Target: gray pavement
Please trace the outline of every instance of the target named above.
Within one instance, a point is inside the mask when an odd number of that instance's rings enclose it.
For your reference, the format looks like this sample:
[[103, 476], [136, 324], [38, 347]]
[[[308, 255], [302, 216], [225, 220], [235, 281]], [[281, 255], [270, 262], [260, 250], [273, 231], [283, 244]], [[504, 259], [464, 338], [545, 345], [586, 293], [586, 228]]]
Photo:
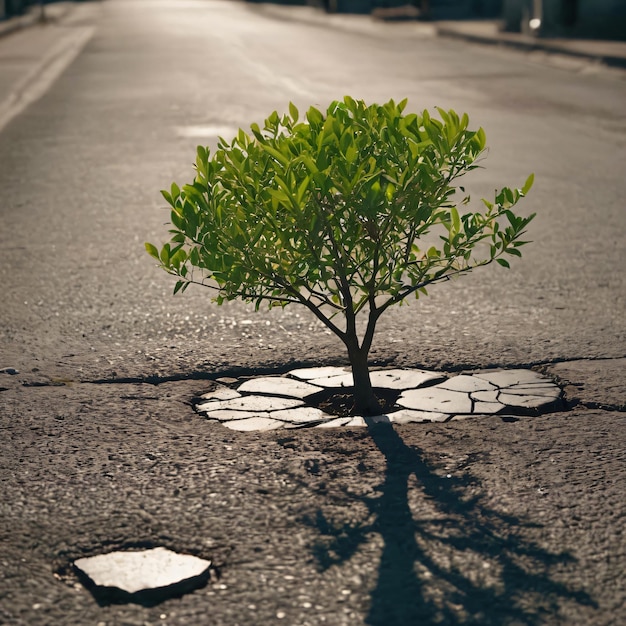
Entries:
[[[564, 38], [552, 38], [536, 37], [520, 33], [510, 33], [502, 31], [500, 20], [457, 20], [456, 21], [412, 22], [412, 28], [422, 36], [429, 31], [443, 37], [456, 38], [471, 42], [508, 47], [525, 51], [541, 51], [566, 55], [614, 67], [626, 68], [626, 41], [597, 40]], [[375, 32], [375, 23], [382, 20], [376, 16], [328, 14], [314, 7], [286, 7], [269, 3], [260, 5], [261, 10], [291, 20], [300, 20], [319, 24], [326, 27], [342, 28], [367, 32]], [[25, 15], [15, 17], [0, 21], [0, 38], [23, 28], [41, 26], [41, 12], [39, 6], [31, 6]], [[49, 23], [62, 20], [77, 3], [68, 1], [49, 4], [45, 5], [45, 19]], [[390, 27], [395, 28], [406, 23], [391, 22]]]
[[[86, 10], [83, 3], [67, 1], [46, 4], [44, 10], [45, 22], [39, 6], [31, 6], [25, 14], [0, 21], [0, 38], [11, 35], [10, 45], [0, 51], [0, 129], [13, 117], [41, 95], [57, 76], [73, 59], [90, 36], [88, 29], [68, 31], [63, 25], [72, 24], [72, 17], [77, 8], [79, 15], [93, 11], [93, 7]], [[324, 27], [375, 35], [381, 29], [381, 20], [387, 29], [401, 30], [404, 37], [408, 33], [422, 38], [436, 36], [463, 40], [474, 43], [499, 46], [527, 52], [537, 52], [568, 57], [576, 60], [619, 69], [626, 69], [626, 42], [559, 38], [555, 39], [539, 38], [524, 34], [502, 32], [498, 20], [469, 20], [426, 22], [390, 22], [373, 16], [328, 14], [313, 7], [288, 7], [272, 4], [253, 5], [260, 13], [286, 20], [299, 21]], [[35, 29], [37, 35], [19, 36], [23, 29]], [[7, 63], [17, 55], [19, 62]], [[80, 16], [74, 20], [80, 23]]]

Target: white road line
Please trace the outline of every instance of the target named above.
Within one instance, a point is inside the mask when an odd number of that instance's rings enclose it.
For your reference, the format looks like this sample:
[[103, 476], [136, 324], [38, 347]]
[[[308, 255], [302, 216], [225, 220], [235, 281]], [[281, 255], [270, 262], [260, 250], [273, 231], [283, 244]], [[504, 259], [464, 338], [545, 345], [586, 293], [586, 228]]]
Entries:
[[216, 33], [215, 36], [221, 39], [239, 59], [243, 68], [245, 68], [252, 76], [256, 80], [267, 86], [273, 86], [287, 93], [310, 98], [316, 95], [306, 84], [302, 78], [296, 79], [286, 75], [280, 75], [275, 67], [271, 67], [260, 61], [251, 57], [249, 52], [244, 44], [240, 39], [233, 35], [225, 36]]
[[0, 103], [0, 131], [16, 116], [33, 103], [43, 96], [61, 74], [78, 55], [94, 33], [94, 27], [81, 27], [71, 29], [35, 67], [22, 78], [4, 101]]

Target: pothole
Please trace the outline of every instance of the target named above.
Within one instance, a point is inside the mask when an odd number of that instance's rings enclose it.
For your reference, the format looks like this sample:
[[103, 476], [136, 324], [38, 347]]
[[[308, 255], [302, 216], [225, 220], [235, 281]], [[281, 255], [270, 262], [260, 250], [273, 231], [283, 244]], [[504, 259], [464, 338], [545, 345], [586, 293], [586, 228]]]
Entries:
[[161, 546], [143, 548], [137, 547], [123, 547], [118, 550], [105, 550], [101, 552], [68, 560], [55, 570], [55, 577], [75, 589], [86, 588], [101, 607], [113, 604], [137, 604], [148, 607], [156, 605], [168, 599], [182, 596], [201, 588], [211, 581], [219, 579], [219, 570], [212, 560], [186, 553], [177, 552]]
[[241, 431], [264, 431], [282, 428], [337, 427], [357, 427], [379, 422], [396, 423], [443, 422], [480, 415], [531, 416], [564, 409], [562, 390], [553, 380], [533, 370], [524, 369], [498, 370], [452, 375], [415, 369], [379, 369], [371, 372], [372, 383], [382, 406], [380, 416], [366, 417], [355, 413], [352, 395], [353, 376], [347, 368], [324, 367], [293, 370], [283, 375], [257, 377], [225, 384], [216, 383], [216, 389], [194, 400], [195, 410], [208, 419], [218, 421], [228, 428]]

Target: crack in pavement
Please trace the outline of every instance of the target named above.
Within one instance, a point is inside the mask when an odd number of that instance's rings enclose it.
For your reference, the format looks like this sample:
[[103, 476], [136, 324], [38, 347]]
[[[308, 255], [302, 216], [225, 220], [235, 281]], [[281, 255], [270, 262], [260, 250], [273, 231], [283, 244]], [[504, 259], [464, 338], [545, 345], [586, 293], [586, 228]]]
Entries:
[[[62, 386], [66, 384], [148, 384], [157, 385], [168, 382], [187, 381], [211, 381], [226, 377], [243, 378], [266, 375], [282, 375], [295, 368], [315, 367], [319, 364], [308, 361], [290, 363], [284, 367], [236, 367], [222, 370], [213, 373], [194, 371], [186, 374], [134, 376], [90, 379], [77, 379], [51, 378], [49, 380], [25, 381], [21, 385], [27, 387], [48, 386]], [[467, 363], [441, 368], [441, 372], [445, 374], [464, 372], [483, 371], [495, 369], [509, 370], [516, 369], [532, 369], [537, 368], [539, 372], [546, 374], [545, 368], [555, 364], [587, 362], [611, 362], [626, 359], [625, 355], [615, 357], [561, 358], [512, 364], [499, 362], [490, 362], [484, 365], [471, 364]], [[0, 369], [0, 373], [18, 375], [20, 372], [14, 368], [8, 368]], [[371, 367], [393, 367], [389, 362], [372, 362]], [[427, 369], [416, 363], [414, 368]], [[348, 364], [340, 364], [339, 367], [348, 367]]]
[[[506, 366], [494, 363], [479, 367], [474, 364], [463, 364], [441, 369], [442, 374], [452, 375], [462, 373], [470, 374], [495, 369], [509, 370], [514, 369], [532, 369], [552, 379], [563, 391], [560, 410], [569, 411], [576, 409], [597, 410], [609, 412], [626, 412], [626, 385], [622, 380], [623, 365], [626, 365], [626, 357], [595, 357], [575, 359], [556, 359]], [[14, 387], [9, 381], [24, 388], [43, 388], [85, 385], [130, 385], [145, 384], [157, 387], [165, 383], [188, 382], [205, 382], [211, 384], [233, 384], [247, 379], [264, 376], [280, 376], [295, 368], [312, 366], [310, 362], [291, 363], [284, 367], [233, 367], [214, 372], [198, 371], [168, 375], [152, 375], [88, 379], [48, 378], [39, 371], [36, 378], [27, 379], [30, 373], [21, 378], [18, 369], [10, 367], [0, 369], [7, 377], [0, 385], [0, 393], [8, 391]], [[193, 406], [195, 398], [190, 398], [186, 404]], [[391, 365], [384, 362], [385, 369]]]

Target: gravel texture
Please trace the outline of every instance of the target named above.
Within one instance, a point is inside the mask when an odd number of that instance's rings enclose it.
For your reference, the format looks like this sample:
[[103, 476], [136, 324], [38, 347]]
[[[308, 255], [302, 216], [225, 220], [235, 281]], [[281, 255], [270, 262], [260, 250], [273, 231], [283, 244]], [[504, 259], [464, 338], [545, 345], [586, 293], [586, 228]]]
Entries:
[[[626, 415], [617, 411], [589, 409], [580, 404], [571, 411], [526, 418], [480, 417], [442, 424], [381, 425], [375, 428], [239, 433], [209, 422], [194, 412], [190, 400], [210, 390], [212, 382], [188, 380], [158, 384], [74, 384], [34, 387], [21, 385], [20, 376], [3, 375], [0, 453], [3, 490], [1, 523], [0, 624], [298, 624], [617, 624], [625, 622], [624, 555]], [[209, 585], [198, 591], [151, 607], [134, 604], [100, 606], [75, 578], [70, 565], [75, 559], [117, 549], [159, 546], [210, 560], [214, 567]]]

